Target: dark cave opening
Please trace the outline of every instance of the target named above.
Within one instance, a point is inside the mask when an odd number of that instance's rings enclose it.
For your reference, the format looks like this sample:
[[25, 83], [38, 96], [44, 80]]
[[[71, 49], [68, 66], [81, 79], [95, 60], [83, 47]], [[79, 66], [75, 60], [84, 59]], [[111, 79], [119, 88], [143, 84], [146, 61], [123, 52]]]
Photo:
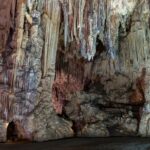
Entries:
[[7, 129], [7, 141], [12, 141], [13, 142], [18, 141], [18, 135], [16, 126], [14, 122], [13, 121], [9, 123]]

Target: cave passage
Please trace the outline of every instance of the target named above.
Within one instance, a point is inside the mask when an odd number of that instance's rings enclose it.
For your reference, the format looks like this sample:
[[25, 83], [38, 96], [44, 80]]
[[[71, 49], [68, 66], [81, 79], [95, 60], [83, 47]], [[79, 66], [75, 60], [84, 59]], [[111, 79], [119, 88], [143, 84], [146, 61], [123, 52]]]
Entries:
[[12, 141], [13, 142], [18, 141], [18, 135], [16, 126], [14, 122], [12, 122], [14, 121], [10, 122], [7, 128], [7, 141]]

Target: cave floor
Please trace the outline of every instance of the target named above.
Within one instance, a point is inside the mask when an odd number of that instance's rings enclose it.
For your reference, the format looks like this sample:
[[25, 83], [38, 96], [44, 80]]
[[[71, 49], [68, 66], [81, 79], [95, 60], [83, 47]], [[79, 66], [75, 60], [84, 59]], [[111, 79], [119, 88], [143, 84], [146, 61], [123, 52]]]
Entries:
[[150, 150], [150, 138], [131, 137], [113, 137], [109, 138], [74, 138], [58, 140], [45, 142], [39, 143], [30, 143], [24, 142], [10, 143], [12, 142], [6, 143], [1, 143], [0, 146], [0, 150]]

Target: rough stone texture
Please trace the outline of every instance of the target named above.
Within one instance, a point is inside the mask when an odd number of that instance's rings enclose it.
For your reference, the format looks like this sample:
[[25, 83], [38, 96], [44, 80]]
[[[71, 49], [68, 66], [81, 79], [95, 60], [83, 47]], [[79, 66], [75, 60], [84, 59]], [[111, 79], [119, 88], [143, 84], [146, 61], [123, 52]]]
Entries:
[[[16, 39], [16, 46], [13, 50], [8, 44], [8, 50], [3, 48], [4, 53], [2, 53], [1, 63], [2, 69], [0, 77], [1, 77], [1, 84], [2, 84], [0, 92], [1, 92], [0, 98], [1, 114], [2, 119], [9, 123], [9, 122], [13, 121], [17, 127], [19, 139], [26, 139], [30, 140], [41, 141], [50, 139], [54, 139], [66, 137], [73, 136], [72, 123], [62, 118], [58, 117], [54, 111], [53, 107], [51, 103], [51, 92], [52, 84], [54, 79], [55, 71], [55, 58], [57, 47], [58, 35], [60, 20], [60, 9], [58, 1], [22, 1], [18, 0], [17, 3], [15, 15], [16, 17], [16, 32], [10, 35]], [[7, 127], [3, 131], [3, 125], [0, 129], [5, 133], [0, 135], [2, 136], [1, 141], [6, 141], [6, 131]], [[8, 42], [12, 42], [13, 38]], [[11, 8], [8, 8], [10, 12]], [[9, 19], [7, 16], [7, 22]], [[11, 53], [8, 51], [12, 51]]]
[[7, 130], [6, 132], [8, 124], [8, 123], [2, 120], [0, 120], [0, 130], [1, 128], [0, 133], [0, 140], [1, 142], [5, 142], [7, 140], [6, 138], [7, 134], [6, 136]]
[[[138, 127], [140, 126], [139, 134], [145, 135], [144, 130], [147, 130], [147, 125], [143, 125], [149, 117], [145, 117], [146, 114], [142, 111], [145, 102], [149, 99], [148, 92], [149, 94], [148, 75], [149, 61], [148, 57], [149, 51], [149, 1], [136, 0], [126, 1], [119, 1], [115, 0], [107, 1], [96, 1], [91, 2], [83, 0], [80, 4], [79, 8], [73, 7], [78, 5], [78, 1], [67, 1], [63, 4], [65, 20], [64, 30], [65, 38], [60, 39], [56, 62], [56, 78], [54, 84], [54, 90], [56, 90], [55, 94], [54, 101], [57, 106], [56, 112], [61, 113], [66, 117], [73, 121], [73, 128], [77, 136], [85, 135], [86, 136], [106, 136], [113, 135], [111, 136], [124, 135], [138, 135]], [[69, 48], [64, 48], [62, 45], [63, 41], [66, 46], [66, 39], [70, 40], [68, 43]], [[96, 35], [96, 48], [90, 49], [95, 40]], [[93, 59], [90, 62], [83, 60], [81, 56], [89, 60]], [[76, 30], [76, 21], [79, 25], [79, 30]], [[86, 10], [89, 9], [89, 13], [86, 17]], [[76, 83], [71, 82], [72, 77]], [[93, 24], [90, 24], [90, 16]], [[77, 49], [80, 52], [72, 52]], [[55, 88], [55, 82], [59, 88]], [[65, 81], [60, 83], [58, 85], [58, 81]], [[66, 12], [67, 10], [69, 13], [69, 17]], [[79, 18], [77, 17], [78, 12], [79, 10]], [[99, 117], [104, 115], [106, 117]], [[78, 88], [75, 87], [79, 84]], [[62, 91], [68, 91], [63, 93]], [[93, 14], [91, 11], [93, 9]], [[88, 32], [89, 30], [93, 32]]]
[[150, 100], [149, 70], [150, 58], [149, 59], [150, 41], [150, 4], [149, 0], [68, 0], [12, 0], [10, 4], [9, 2], [0, 0], [1, 4], [0, 9], [0, 35], [1, 39], [0, 46], [0, 116], [1, 121], [0, 125], [1, 141], [6, 141], [6, 127], [3, 122], [8, 123], [13, 121], [17, 128], [19, 139], [26, 139], [34, 141], [41, 141], [74, 136], [120, 136], [135, 135], [150, 136], [149, 126]]

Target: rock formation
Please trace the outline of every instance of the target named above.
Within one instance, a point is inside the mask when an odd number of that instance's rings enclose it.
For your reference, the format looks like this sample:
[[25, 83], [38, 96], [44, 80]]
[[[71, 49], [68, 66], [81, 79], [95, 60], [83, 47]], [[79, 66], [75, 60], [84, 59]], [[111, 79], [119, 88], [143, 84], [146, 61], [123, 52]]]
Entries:
[[150, 2], [149, 0], [6, 0], [4, 1], [0, 0], [0, 66], [0, 141], [5, 142], [7, 139], [7, 127], [11, 121], [15, 125], [18, 139], [25, 139], [33, 141], [44, 141], [54, 139], [77, 136], [96, 137], [119, 136], [150, 136], [150, 93], [150, 85], [149, 81], [150, 65]]

